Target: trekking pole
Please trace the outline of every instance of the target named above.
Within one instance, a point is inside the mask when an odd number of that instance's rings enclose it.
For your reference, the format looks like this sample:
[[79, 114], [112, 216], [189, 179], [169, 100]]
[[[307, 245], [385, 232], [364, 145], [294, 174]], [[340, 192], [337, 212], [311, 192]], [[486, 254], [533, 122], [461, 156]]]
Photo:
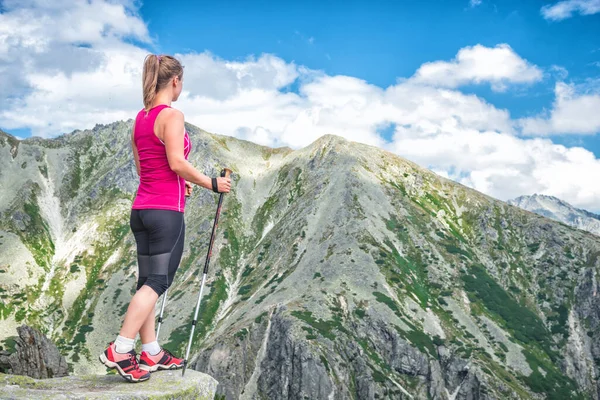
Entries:
[[163, 314], [167, 296], [168, 294], [168, 289], [166, 289], [164, 294], [163, 297], [160, 314], [158, 320], [158, 324], [156, 332], [156, 339], [154, 340], [158, 341], [159, 334], [161, 325], [163, 318]]
[[[199, 295], [192, 324], [190, 337], [187, 348], [182, 371], [182, 377], [184, 376], [192, 343], [194, 331], [197, 321], [198, 314], [204, 286], [208, 270], [216, 229], [218, 224], [218, 220], [220, 215], [224, 192], [220, 194], [218, 205], [209, 244], [206, 260], [204, 268], [202, 281]], [[232, 171], [225, 167], [221, 172], [221, 177], [229, 177]]]

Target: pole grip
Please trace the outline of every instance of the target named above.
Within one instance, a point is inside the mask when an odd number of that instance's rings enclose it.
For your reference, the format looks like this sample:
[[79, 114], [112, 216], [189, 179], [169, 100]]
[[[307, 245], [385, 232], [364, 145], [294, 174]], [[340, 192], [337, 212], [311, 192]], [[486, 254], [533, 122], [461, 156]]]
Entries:
[[232, 172], [232, 170], [228, 168], [224, 168], [221, 172], [221, 177], [229, 177]]

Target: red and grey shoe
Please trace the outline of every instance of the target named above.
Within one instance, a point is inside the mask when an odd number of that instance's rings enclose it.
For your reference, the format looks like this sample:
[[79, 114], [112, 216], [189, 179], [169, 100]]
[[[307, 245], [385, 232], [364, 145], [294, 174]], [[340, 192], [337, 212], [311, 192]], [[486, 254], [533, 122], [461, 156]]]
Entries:
[[147, 351], [142, 351], [139, 359], [140, 369], [147, 371], [152, 372], [159, 370], [170, 369], [177, 369], [183, 367], [184, 361], [183, 359], [175, 357], [166, 349], [162, 348], [160, 352], [155, 355], [150, 355]]
[[115, 368], [124, 379], [130, 382], [141, 382], [150, 379], [150, 373], [141, 369], [136, 358], [137, 355], [134, 349], [126, 353], [120, 353], [116, 351], [114, 342], [110, 342], [110, 343], [106, 350], [99, 356], [99, 360], [106, 366], [110, 368]]

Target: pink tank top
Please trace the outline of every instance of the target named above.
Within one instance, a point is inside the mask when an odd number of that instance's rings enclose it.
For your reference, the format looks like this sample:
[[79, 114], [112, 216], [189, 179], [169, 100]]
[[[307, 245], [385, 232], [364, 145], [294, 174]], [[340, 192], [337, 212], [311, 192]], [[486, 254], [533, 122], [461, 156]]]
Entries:
[[[138, 152], [140, 167], [140, 181], [137, 193], [131, 209], [163, 209], [184, 212], [185, 206], [185, 180], [172, 171], [168, 162], [164, 142], [157, 137], [154, 132], [154, 125], [158, 114], [168, 105], [159, 105], [149, 110], [147, 116], [144, 108], [139, 112], [135, 120], [134, 141]], [[191, 149], [191, 143], [187, 131], [184, 133], [184, 156], [186, 161]]]

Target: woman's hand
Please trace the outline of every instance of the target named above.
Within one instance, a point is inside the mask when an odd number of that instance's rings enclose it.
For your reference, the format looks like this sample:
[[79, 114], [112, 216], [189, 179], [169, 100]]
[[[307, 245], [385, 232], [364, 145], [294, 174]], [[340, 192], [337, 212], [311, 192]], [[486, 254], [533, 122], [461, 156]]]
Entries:
[[227, 193], [230, 191], [231, 187], [231, 178], [227, 177], [217, 177], [217, 189], [219, 193]]
[[186, 180], [185, 183], [185, 196], [188, 197], [192, 194], [193, 187], [191, 183]]

